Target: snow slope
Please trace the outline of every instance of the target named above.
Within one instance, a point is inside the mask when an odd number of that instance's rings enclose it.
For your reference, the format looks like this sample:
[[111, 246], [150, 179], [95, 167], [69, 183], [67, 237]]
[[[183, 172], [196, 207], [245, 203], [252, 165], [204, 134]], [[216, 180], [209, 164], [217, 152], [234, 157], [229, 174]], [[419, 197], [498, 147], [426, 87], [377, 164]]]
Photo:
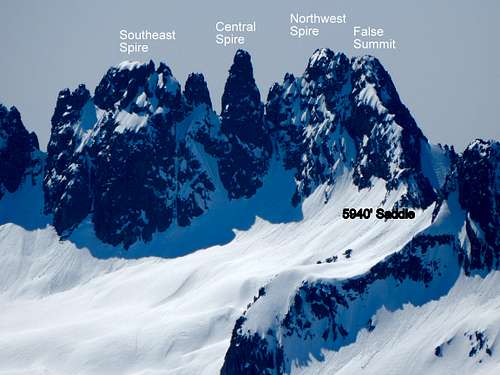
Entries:
[[[85, 86], [59, 92], [47, 156], [37, 151], [36, 138], [21, 130], [26, 160], [6, 181], [0, 203], [0, 374], [219, 374], [225, 375], [342, 374], [449, 374], [464, 373], [491, 374], [500, 372], [497, 339], [500, 327], [498, 204], [500, 187], [499, 142], [476, 140], [459, 156], [452, 148], [430, 145], [401, 101], [387, 72], [375, 57], [352, 58], [323, 48], [314, 53], [302, 78], [287, 74], [282, 84], [272, 86], [264, 111], [247, 51], [237, 51], [223, 98], [228, 103], [220, 117], [212, 110], [207, 86], [201, 74], [190, 74], [183, 93], [166, 65], [124, 63], [108, 71], [92, 98]], [[343, 208], [413, 208], [417, 216], [413, 220], [342, 219]], [[18, 112], [10, 110], [15, 121], [2, 122], [6, 130], [21, 124]]]
[[[499, 350], [500, 302], [499, 292], [500, 272], [495, 272], [484, 278], [479, 277], [467, 278], [462, 275], [447, 295], [436, 301], [432, 301], [422, 306], [407, 304], [400, 310], [391, 312], [384, 308], [380, 309], [372, 320], [376, 323], [376, 328], [371, 332], [364, 330], [360, 332], [355, 343], [342, 348], [337, 352], [325, 352], [325, 361], [312, 360], [308, 367], [297, 368], [294, 374], [337, 374], [341, 375], [362, 373], [373, 374], [497, 374], [500, 367], [500, 359], [498, 355], [488, 356], [485, 346], [476, 355], [469, 357], [472, 349], [478, 345], [475, 332], [486, 333], [489, 338], [488, 345], [493, 353]], [[441, 347], [442, 357], [435, 355], [437, 347]]]
[[[235, 238], [225, 245], [218, 245], [173, 259], [147, 257], [139, 259], [95, 258], [88, 248], [78, 248], [70, 241], [60, 241], [52, 227], [43, 225], [43, 217], [39, 229], [30, 231], [12, 223], [0, 225], [0, 332], [0, 373], [41, 374], [166, 374], [217, 374], [221, 367], [235, 321], [260, 288], [278, 275], [284, 282], [284, 295], [293, 291], [292, 285], [304, 277], [348, 277], [362, 273], [390, 254], [398, 250], [411, 238], [430, 224], [433, 206], [424, 211], [418, 211], [412, 226], [401, 220], [386, 222], [377, 219], [345, 221], [341, 217], [341, 208], [348, 206], [378, 206], [386, 195], [383, 181], [376, 181], [373, 188], [359, 191], [353, 186], [349, 175], [344, 175], [335, 186], [334, 199], [325, 204], [322, 186], [304, 202], [301, 220], [284, 223], [271, 223], [258, 217], [248, 230], [236, 232]], [[272, 195], [263, 190], [247, 202], [256, 206], [270, 204]], [[488, 292], [495, 294], [496, 283], [487, 280], [498, 278], [495, 273], [486, 280], [462, 281], [472, 288], [481, 288], [482, 282], [492, 286]], [[413, 316], [407, 309], [396, 313], [395, 327]], [[390, 208], [403, 192], [395, 191], [384, 204]], [[315, 264], [333, 256], [338, 256], [338, 262]], [[348, 247], [354, 250], [349, 260], [342, 254]], [[494, 312], [498, 298], [488, 300]], [[387, 319], [387, 331], [392, 329], [392, 319]], [[143, 247], [160, 245], [154, 240]], [[27, 194], [22, 189], [13, 194]], [[322, 369], [321, 363], [311, 369]], [[400, 337], [388, 334], [395, 341]], [[10, 197], [22, 202], [21, 197]]]

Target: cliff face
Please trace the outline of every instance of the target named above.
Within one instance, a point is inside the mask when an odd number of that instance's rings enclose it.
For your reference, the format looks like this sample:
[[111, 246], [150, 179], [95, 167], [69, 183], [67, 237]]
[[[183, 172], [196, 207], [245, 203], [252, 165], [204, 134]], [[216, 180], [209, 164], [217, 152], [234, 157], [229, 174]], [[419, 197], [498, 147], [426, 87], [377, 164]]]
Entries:
[[228, 192], [230, 198], [234, 199], [251, 197], [262, 184], [262, 179], [267, 171], [272, 148], [268, 130], [264, 121], [264, 107], [260, 99], [260, 94], [255, 82], [249, 53], [240, 50], [236, 53], [233, 64], [230, 69], [222, 98], [221, 131], [228, 140], [227, 147], [228, 151], [223, 154], [219, 166], [219, 172], [223, 183]]
[[429, 182], [421, 172], [420, 157], [420, 144], [427, 141], [406, 108], [401, 102], [390, 77], [377, 59], [369, 56], [349, 59], [343, 54], [326, 49], [316, 51], [310, 59], [303, 76], [296, 78], [290, 74], [286, 75], [282, 84], [275, 84], [270, 90], [267, 106], [267, 119], [271, 124], [286, 167], [296, 170], [297, 190], [294, 200], [295, 205], [306, 197], [320, 184], [334, 185], [335, 176], [346, 170], [352, 171], [354, 183], [360, 188], [370, 188], [372, 177], [385, 179], [388, 192], [406, 184], [408, 191], [401, 201], [401, 205], [415, 207], [428, 207], [436, 196]]
[[[163, 231], [173, 225], [185, 226], [209, 209], [211, 198], [217, 186], [223, 186], [229, 199], [250, 198], [262, 184], [262, 178], [266, 174], [272, 149], [271, 140], [264, 122], [264, 109], [254, 78], [249, 54], [238, 50], [230, 71], [223, 98], [223, 109], [220, 119], [213, 110], [206, 82], [201, 74], [189, 75], [183, 92], [167, 66], [162, 63], [156, 69], [154, 64], [124, 63], [108, 71], [97, 87], [93, 98], [83, 84], [72, 93], [67, 89], [60, 92], [52, 121], [52, 133], [49, 145], [44, 187], [46, 213], [54, 214], [54, 225], [61, 236], [68, 236], [88, 215], [92, 216], [96, 234], [102, 241], [115, 245], [122, 244], [127, 247], [139, 240], [148, 241], [154, 232]], [[207, 163], [210, 158], [215, 159], [219, 173], [213, 174]]]
[[[220, 118], [213, 110], [206, 82], [201, 74], [189, 75], [183, 91], [168, 66], [125, 62], [108, 70], [92, 95], [83, 84], [72, 92], [68, 89], [60, 91], [52, 120], [52, 132], [48, 146], [44, 180], [45, 212], [53, 215], [53, 223], [59, 234], [66, 238], [86, 217], [91, 217], [97, 236], [106, 243], [128, 247], [138, 241], [149, 241], [155, 232], [162, 232], [173, 225], [186, 226], [209, 210], [214, 195], [219, 190], [231, 200], [253, 197], [262, 186], [272, 160], [279, 159], [285, 169], [292, 170], [295, 176], [296, 192], [290, 199], [292, 205], [298, 205], [320, 186], [325, 186], [325, 203], [329, 200], [338, 177], [348, 173], [357, 189], [370, 189], [378, 178], [384, 181], [387, 193], [404, 190], [395, 206], [425, 209], [437, 200], [444, 182], [430, 176], [422, 165], [423, 160], [438, 157], [452, 160], [454, 153], [446, 148], [430, 152], [431, 146], [400, 99], [389, 75], [376, 58], [365, 56], [351, 59], [327, 49], [319, 49], [312, 55], [302, 76], [286, 75], [283, 82], [272, 86], [264, 106], [254, 79], [250, 55], [241, 50], [236, 53], [224, 90]], [[216, 171], [209, 165], [214, 162]]]
[[[311, 58], [303, 77], [286, 75], [282, 84], [275, 84], [270, 91], [266, 108], [266, 117], [269, 122], [285, 167], [296, 171], [297, 188], [293, 203], [298, 204], [321, 184], [326, 184], [325, 200], [330, 199], [328, 186], [335, 186], [336, 178], [347, 172], [352, 174], [352, 181], [360, 189], [372, 188], [375, 177], [385, 181], [387, 192], [403, 188], [405, 192], [396, 205], [402, 207], [425, 208], [436, 202], [434, 224], [423, 233], [416, 236], [401, 249], [360, 276], [343, 280], [331, 279], [306, 279], [291, 284], [292, 296], [285, 300], [278, 281], [273, 280], [261, 288], [259, 294], [236, 322], [221, 374], [289, 374], [294, 366], [305, 367], [312, 358], [321, 360], [324, 350], [337, 350], [355, 341], [360, 330], [372, 331], [376, 327], [371, 319], [381, 307], [400, 308], [407, 301], [417, 306], [444, 294], [461, 272], [486, 274], [500, 267], [499, 209], [499, 192], [500, 166], [497, 142], [476, 140], [460, 156], [448, 147], [431, 147], [406, 108], [401, 102], [392, 81], [377, 59], [370, 57], [348, 59], [345, 55], [319, 49]], [[448, 166], [441, 178], [436, 177], [439, 163]], [[391, 290], [390, 295], [380, 294], [381, 288]], [[326, 262], [337, 262], [336, 256]], [[269, 312], [281, 311], [270, 317]], [[460, 206], [449, 213], [452, 206]]]
[[11, 193], [16, 191], [27, 175], [38, 161], [35, 153], [39, 150], [38, 141], [35, 133], [29, 133], [22, 122], [20, 113], [14, 106], [9, 109], [0, 104], [0, 199], [7, 192]]
[[462, 240], [468, 251], [468, 265], [469, 271], [485, 269], [498, 269], [500, 265], [500, 219], [499, 215], [500, 207], [500, 142], [476, 140], [469, 145], [458, 160], [450, 179], [456, 178], [456, 183], [454, 187], [458, 192], [460, 204], [467, 213], [465, 229]]
[[156, 69], [151, 61], [147, 64], [124, 63], [108, 71], [96, 89], [93, 98], [83, 85], [73, 92], [66, 89], [60, 92], [52, 122], [52, 134], [49, 144], [44, 188], [46, 200], [46, 213], [54, 213], [54, 225], [60, 235], [67, 236], [86, 216], [91, 215], [96, 234], [102, 241], [115, 245], [122, 244], [127, 247], [139, 240], [150, 240], [153, 232], [166, 230], [173, 223], [184, 226], [207, 209], [214, 186], [204, 166], [205, 148], [210, 151], [219, 127], [218, 117], [213, 112], [206, 84], [202, 75], [191, 75], [183, 92], [167, 66], [161, 63]]
[[[126, 62], [109, 69], [92, 94], [84, 85], [58, 93], [46, 158], [38, 149], [36, 137], [24, 128], [18, 111], [0, 106], [0, 197], [10, 210], [33, 189], [16, 196], [23, 183], [35, 184], [43, 166], [44, 217], [34, 233], [13, 219], [1, 226], [4, 284], [13, 285], [15, 294], [37, 289], [34, 295], [62, 293], [80, 284], [88, 287], [94, 275], [108, 275], [99, 279], [102, 304], [82, 303], [82, 321], [107, 304], [116, 312], [116, 300], [107, 298], [120, 288], [121, 297], [140, 289], [138, 308], [158, 316], [179, 309], [185, 317], [164, 330], [173, 350], [166, 353], [162, 339], [155, 345], [158, 363], [168, 356], [184, 366], [186, 355], [204, 359], [188, 368], [197, 374], [207, 360], [207, 344], [217, 355], [222, 374], [286, 374], [322, 361], [331, 353], [337, 353], [369, 337], [375, 337], [367, 363], [379, 355], [380, 337], [384, 338], [389, 361], [393, 361], [392, 343], [405, 341], [403, 337], [378, 333], [380, 312], [387, 311], [386, 330], [392, 330], [395, 313], [404, 314], [402, 329], [433, 331], [427, 318], [443, 323], [450, 316], [475, 327], [454, 328], [453, 335], [439, 327], [438, 345], [431, 348], [433, 361], [445, 357], [453, 339], [457, 342], [454, 355], [440, 369], [455, 363], [477, 366], [466, 359], [481, 355], [480, 362], [494, 355], [496, 316], [487, 318], [488, 328], [476, 326], [481, 318], [460, 316], [452, 304], [467, 294], [467, 302], [481, 294], [484, 305], [476, 309], [495, 313], [491, 298], [500, 263], [500, 153], [499, 141], [474, 140], [460, 155], [451, 147], [430, 144], [400, 99], [391, 78], [377, 59], [368, 56], [351, 58], [324, 48], [313, 53], [301, 77], [286, 74], [282, 83], [271, 86], [265, 105], [255, 82], [250, 56], [246, 51], [237, 51], [224, 90], [221, 115], [215, 113], [203, 74], [189, 74], [183, 90], [166, 64]], [[140, 266], [119, 259], [130, 246], [138, 245], [140, 257], [155, 233], [166, 232], [164, 245], [180, 232], [186, 242], [197, 240], [189, 237], [222, 226], [234, 231], [239, 214], [250, 221], [244, 232], [218, 243], [220, 249], [195, 252], [175, 260], [143, 259]], [[412, 208], [416, 213], [416, 220], [342, 219], [342, 209], [349, 208]], [[76, 228], [88, 227], [111, 253], [105, 263], [83, 251], [68, 251]], [[152, 337], [130, 326], [136, 358], [151, 354], [151, 347], [137, 345], [139, 335], [147, 343]], [[269, 212], [287, 211], [271, 224], [253, 205], [257, 202]], [[150, 279], [153, 269], [155, 282], [146, 294], [140, 272]], [[432, 310], [415, 325], [413, 320], [422, 305]], [[421, 341], [411, 344], [404, 362], [411, 362]], [[121, 329], [113, 341], [100, 341], [101, 348], [123, 340]], [[97, 293], [67, 294], [79, 302]], [[464, 288], [464, 284], [488, 288], [485, 294]], [[222, 363], [221, 344], [231, 338]], [[357, 371], [357, 357], [344, 353]], [[432, 362], [427, 355], [418, 354], [425, 366]], [[52, 331], [55, 342], [61, 337], [59, 329]], [[286, 213], [301, 211], [299, 219]], [[433, 313], [436, 304], [445, 313]], [[116, 270], [124, 274], [107, 277]], [[207, 341], [198, 339], [202, 330]], [[388, 362], [375, 358], [382, 367]], [[2, 210], [2, 220], [10, 217]], [[169, 248], [160, 255], [170, 256]]]

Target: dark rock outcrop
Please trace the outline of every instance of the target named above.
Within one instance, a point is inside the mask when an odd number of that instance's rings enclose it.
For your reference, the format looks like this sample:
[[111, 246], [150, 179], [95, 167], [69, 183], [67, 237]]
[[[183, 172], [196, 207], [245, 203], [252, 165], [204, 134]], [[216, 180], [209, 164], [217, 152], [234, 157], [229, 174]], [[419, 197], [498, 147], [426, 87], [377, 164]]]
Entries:
[[37, 160], [33, 153], [39, 149], [38, 140], [35, 133], [28, 132], [22, 122], [20, 112], [14, 107], [8, 109], [0, 103], [0, 199], [7, 192], [14, 193], [23, 181], [28, 170], [36, 164]]
[[[306, 367], [311, 357], [323, 359], [322, 349], [335, 350], [354, 341], [359, 330], [367, 328], [373, 330], [373, 323], [369, 320], [382, 305], [389, 309], [396, 309], [409, 302], [420, 304], [426, 301], [426, 294], [440, 295], [458, 274], [462, 250], [458, 247], [454, 237], [447, 235], [429, 235], [423, 234], [416, 237], [401, 250], [376, 265], [363, 275], [345, 280], [327, 280], [303, 281], [291, 299], [284, 315], [280, 315], [268, 320], [273, 324], [262, 332], [250, 331], [245, 325], [247, 319], [255, 318], [259, 315], [251, 315], [254, 305], [267, 303], [266, 298], [259, 298], [252, 303], [247, 312], [238, 319], [232, 334], [230, 346], [226, 354], [221, 374], [254, 374], [263, 373], [275, 375], [290, 373], [292, 362]], [[378, 297], [377, 288], [391, 288], [392, 292], [388, 295]], [[454, 263], [447, 262], [439, 255], [443, 252], [451, 253]], [[405, 288], [412, 289], [412, 293], [405, 292]], [[415, 294], [418, 289], [421, 293]]]
[[[350, 175], [354, 184], [360, 189], [371, 188], [374, 178], [384, 180], [387, 194], [400, 189], [405, 192], [395, 205], [403, 207], [425, 208], [437, 200], [444, 200], [449, 187], [444, 188], [429, 180], [422, 167], [422, 145], [427, 148], [427, 140], [400, 99], [389, 75], [376, 58], [368, 56], [348, 59], [344, 54], [321, 48], [314, 53], [300, 78], [287, 73], [283, 83], [272, 85], [265, 108], [254, 78], [250, 55], [242, 50], [237, 51], [224, 89], [221, 117], [215, 114], [203, 74], [190, 74], [183, 92], [168, 66], [125, 62], [108, 70], [92, 96], [83, 84], [73, 92], [64, 89], [59, 95], [52, 122], [44, 184], [46, 213], [53, 214], [54, 225], [60, 235], [67, 236], [87, 217], [91, 218], [98, 237], [105, 242], [128, 247], [140, 240], [149, 241], [154, 233], [164, 231], [172, 225], [186, 226], [209, 209], [211, 198], [221, 186], [229, 199], [251, 198], [262, 185], [274, 150], [286, 169], [295, 170], [296, 193], [291, 198], [292, 204], [297, 205], [320, 185], [325, 185], [325, 202], [329, 199], [338, 176]], [[476, 222], [483, 229], [486, 243], [498, 244], [497, 222], [489, 222], [480, 215], [491, 216], [498, 205], [498, 186], [475, 207], [464, 198], [479, 194], [472, 187], [458, 181], [470, 181], [474, 172], [481, 183], [491, 185], [495, 160], [486, 164], [469, 148], [461, 159], [450, 150], [448, 157], [453, 163], [462, 206], [472, 213], [466, 228], [474, 248], [482, 241], [482, 234], [473, 229]], [[496, 255], [481, 251], [483, 260], [494, 267]], [[209, 166], [208, 159], [216, 163], [217, 174]], [[479, 261], [471, 259], [472, 267]]]
[[459, 202], [467, 213], [465, 229], [469, 240], [470, 252], [469, 258], [471, 270], [485, 269], [499, 269], [500, 263], [500, 142], [476, 140], [467, 147], [457, 162], [456, 167]]
[[222, 98], [221, 131], [228, 140], [228, 150], [222, 154], [219, 164], [219, 171], [221, 180], [231, 199], [247, 198], [255, 194], [256, 190], [262, 186], [262, 179], [267, 170], [272, 149], [268, 131], [264, 122], [264, 107], [260, 100], [260, 94], [254, 79], [250, 56], [246, 51], [238, 50], [234, 58], [234, 62], [230, 69]]
[[[425, 231], [416, 236], [402, 248], [374, 266], [365, 274], [344, 280], [303, 280], [286, 307], [286, 313], [265, 319], [270, 325], [259, 324], [258, 304], [275, 303], [272, 299], [258, 298], [251, 303], [234, 328], [230, 344], [221, 373], [228, 374], [234, 371], [249, 374], [257, 373], [247, 369], [264, 369], [270, 374], [288, 374], [293, 363], [305, 366], [309, 363], [311, 355], [318, 360], [323, 360], [322, 350], [337, 350], [353, 342], [361, 329], [374, 330], [373, 316], [382, 305], [391, 311], [399, 308], [405, 303], [420, 305], [447, 293], [461, 273], [486, 275], [492, 270], [498, 270], [500, 254], [498, 210], [499, 196], [499, 142], [477, 140], [468, 146], [462, 155], [456, 155], [450, 148], [448, 154], [452, 164], [445, 183], [440, 191], [433, 218], [434, 223]], [[479, 349], [471, 350], [472, 355], [483, 347], [485, 342], [481, 335], [476, 335]], [[283, 307], [273, 308], [266, 307], [264, 311], [283, 311]], [[282, 362], [276, 361], [269, 368], [269, 358], [280, 358]], [[435, 356], [442, 356], [442, 347], [436, 347]], [[391, 290], [389, 294], [380, 293], [380, 288]], [[260, 327], [258, 332], [247, 327]], [[443, 209], [445, 203], [449, 208]]]
[[406, 184], [408, 193], [401, 199], [400, 206], [427, 207], [435, 200], [436, 194], [426, 177], [422, 174], [420, 162], [420, 142], [426, 140], [408, 110], [401, 102], [390, 76], [375, 57], [367, 56], [349, 59], [343, 53], [335, 53], [328, 49], [319, 49], [311, 57], [302, 78], [286, 74], [283, 84], [274, 84], [269, 93], [265, 116], [270, 123], [286, 168], [296, 169], [297, 191], [293, 200], [296, 205], [320, 184], [334, 185], [336, 175], [352, 169], [354, 182], [360, 189], [372, 186], [372, 176], [385, 180], [387, 191], [396, 190], [401, 184]]
[[163, 62], [156, 68], [152, 62], [146, 64], [124, 63], [110, 69], [97, 87], [93, 99], [83, 85], [73, 92], [64, 89], [59, 96], [53, 120], [52, 134], [49, 144], [45, 183], [46, 213], [54, 213], [54, 225], [60, 235], [67, 236], [90, 214], [96, 234], [102, 241], [115, 245], [122, 244], [126, 248], [139, 240], [149, 241], [155, 232], [165, 230], [174, 223], [184, 226], [207, 209], [211, 193], [215, 188], [203, 165], [203, 158], [199, 150], [209, 149], [218, 131], [218, 120], [213, 111], [203, 75], [191, 75], [186, 86], [186, 97], [181, 91], [180, 85], [173, 77], [170, 69]]
[[85, 132], [92, 128], [96, 120], [96, 114], [90, 93], [84, 85], [80, 85], [77, 89], [72, 92], [68, 89], [63, 90], [59, 93], [55, 110], [52, 119], [51, 135], [47, 148], [44, 183], [45, 212], [54, 214], [53, 223], [58, 232], [63, 235], [80, 223], [88, 214], [91, 208], [92, 200], [90, 188], [90, 174], [87, 155], [76, 151], [82, 144]]

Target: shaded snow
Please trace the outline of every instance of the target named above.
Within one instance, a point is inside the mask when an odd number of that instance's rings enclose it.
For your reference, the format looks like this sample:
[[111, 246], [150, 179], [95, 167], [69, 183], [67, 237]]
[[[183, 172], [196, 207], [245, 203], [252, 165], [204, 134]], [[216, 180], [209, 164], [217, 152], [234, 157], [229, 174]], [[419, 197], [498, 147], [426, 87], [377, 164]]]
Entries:
[[[0, 225], [0, 372], [29, 371], [36, 373], [64, 374], [78, 372], [84, 374], [123, 374], [150, 373], [173, 374], [216, 374], [221, 367], [235, 320], [260, 288], [278, 275], [284, 280], [284, 287], [304, 276], [349, 276], [363, 272], [389, 254], [399, 249], [416, 233], [430, 224], [432, 208], [417, 212], [417, 218], [411, 226], [402, 221], [387, 222], [372, 220], [345, 221], [341, 217], [341, 208], [376, 205], [385, 198], [384, 181], [377, 181], [372, 189], [359, 191], [352, 184], [348, 175], [338, 180], [333, 196], [337, 198], [324, 205], [324, 187], [320, 187], [303, 204], [303, 218], [274, 224], [258, 217], [248, 230], [236, 230], [234, 239], [224, 245], [217, 245], [174, 259], [148, 257], [135, 260], [112, 258], [102, 260], [94, 258], [87, 248], [78, 248], [70, 241], [61, 242], [50, 226], [29, 232], [16, 224]], [[242, 200], [224, 208], [224, 216], [231, 216], [265, 200], [257, 195], [254, 201]], [[315, 264], [319, 260], [343, 253], [347, 247], [353, 249], [352, 259], [342, 258], [333, 265]], [[180, 238], [194, 236], [204, 225], [201, 218], [191, 229], [178, 229]], [[396, 192], [385, 202], [388, 208], [399, 198], [400, 192]], [[169, 243], [158, 238], [142, 248]], [[164, 235], [174, 236], [170, 244], [176, 244], [175, 233], [167, 231]], [[217, 222], [217, 216], [210, 216], [210, 210], [205, 220]], [[270, 197], [277, 197], [276, 192], [262, 191]], [[274, 169], [277, 178], [286, 177]], [[267, 203], [267, 210], [279, 209]], [[266, 217], [266, 205], [259, 211]]]
[[[381, 308], [373, 319], [376, 328], [370, 333], [365, 329], [360, 332], [355, 343], [342, 348], [337, 352], [325, 352], [325, 361], [319, 361], [312, 359], [312, 363], [307, 367], [293, 369], [293, 375], [312, 374], [323, 375], [336, 374], [340, 375], [357, 374], [384, 374], [388, 375], [411, 374], [497, 374], [500, 367], [500, 355], [489, 356], [484, 348], [474, 356], [469, 356], [473, 343], [467, 335], [476, 331], [485, 332], [494, 354], [498, 347], [500, 320], [500, 271], [492, 273], [483, 279], [479, 277], [469, 278], [462, 275], [446, 296], [421, 306], [406, 305], [400, 310], [393, 312]], [[442, 349], [442, 356], [438, 357], [434, 352], [439, 345]]]
[[423, 173], [429, 180], [434, 188], [438, 188], [443, 186], [445, 179], [450, 167], [450, 161], [445, 152], [440, 146], [431, 144], [422, 140], [421, 143], [421, 164]]

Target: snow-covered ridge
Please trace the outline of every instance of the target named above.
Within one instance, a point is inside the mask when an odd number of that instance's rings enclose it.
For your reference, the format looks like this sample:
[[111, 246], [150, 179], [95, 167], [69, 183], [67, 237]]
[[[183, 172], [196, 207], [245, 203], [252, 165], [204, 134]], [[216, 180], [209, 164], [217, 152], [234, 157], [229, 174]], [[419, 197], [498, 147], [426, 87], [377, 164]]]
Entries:
[[49, 144], [45, 182], [46, 213], [54, 215], [54, 225], [61, 237], [67, 237], [84, 221], [91, 221], [99, 238], [104, 242], [128, 248], [138, 241], [150, 241], [154, 233], [163, 232], [171, 226], [186, 226], [211, 209], [216, 195], [227, 194], [228, 199], [249, 199], [263, 186], [263, 179], [273, 159], [279, 158], [295, 176], [295, 192], [287, 199], [296, 207], [319, 186], [326, 183], [325, 200], [330, 199], [336, 179], [351, 170], [354, 183], [361, 189], [372, 188], [373, 178], [386, 180], [386, 190], [407, 190], [396, 205], [424, 209], [435, 201], [440, 187], [435, 175], [428, 175], [422, 170], [420, 149], [426, 150], [428, 143], [405, 106], [401, 102], [390, 77], [376, 58], [368, 56], [348, 59], [344, 54], [321, 48], [312, 55], [302, 77], [285, 76], [284, 82], [273, 86], [264, 105], [254, 79], [250, 54], [241, 50], [237, 51], [224, 89], [222, 113], [218, 116], [212, 109], [207, 86], [201, 74], [191, 74], [183, 90], [166, 64], [126, 62], [109, 69], [92, 96], [83, 85], [73, 92], [66, 89], [60, 93], [53, 119], [52, 137]]
[[[451, 155], [451, 165], [440, 193], [441, 197], [432, 210], [432, 223], [424, 230], [413, 236], [409, 242], [396, 252], [375, 264], [369, 271], [351, 275], [343, 273], [325, 276], [312, 274], [281, 274], [260, 289], [258, 295], [236, 322], [221, 374], [249, 374], [256, 373], [277, 374], [300, 373], [311, 364], [318, 362], [317, 368], [327, 371], [351, 373], [360, 370], [358, 365], [345, 358], [343, 364], [321, 364], [327, 352], [335, 352], [330, 357], [338, 357], [345, 347], [354, 346], [361, 335], [370, 335], [377, 327], [376, 314], [382, 309], [392, 312], [402, 309], [406, 305], [423, 306], [444, 297], [458, 284], [462, 284], [474, 274], [484, 278], [499, 272], [500, 260], [498, 212], [496, 202], [499, 198], [499, 172], [500, 164], [499, 143], [478, 140], [471, 144], [461, 156]], [[492, 351], [499, 331], [498, 321], [490, 316], [488, 322], [476, 322], [473, 329], [464, 329], [452, 335], [453, 329], [445, 335], [452, 338], [440, 341], [436, 337], [434, 349], [420, 354], [422, 358], [443, 358], [445, 347], [450, 346], [454, 336], [465, 336], [469, 342], [448, 350], [445, 362], [462, 361], [462, 366], [479, 371], [474, 364], [476, 355], [480, 357], [479, 364], [485, 362], [481, 370], [488, 372], [497, 367], [499, 361]], [[444, 364], [431, 362], [426, 372], [439, 372]], [[334, 264], [341, 258], [334, 256], [326, 260], [329, 269], [336, 270]], [[411, 373], [420, 373], [423, 364], [411, 365]], [[344, 259], [353, 256], [350, 248], [343, 253]], [[283, 292], [284, 284], [288, 285], [287, 292]]]
[[[339, 318], [333, 317], [349, 334], [344, 340], [338, 332], [336, 341], [329, 337], [319, 355], [292, 364], [288, 369], [294, 374], [312, 371], [356, 373], [361, 365], [369, 375], [384, 367], [395, 375], [407, 360], [413, 363], [406, 372], [440, 374], [448, 366], [467, 368], [469, 372], [490, 372], [498, 366], [496, 339], [498, 332], [498, 270], [482, 277], [468, 277], [460, 269], [457, 254], [462, 253], [454, 239], [451, 247], [446, 235], [460, 230], [466, 215], [452, 192], [433, 221], [434, 206], [419, 212], [413, 225], [400, 221], [344, 221], [336, 213], [345, 205], [370, 205], [380, 201], [386, 194], [383, 180], [376, 181], [373, 189], [358, 190], [347, 176], [338, 179], [334, 193], [338, 199], [324, 203], [325, 186], [320, 187], [303, 202], [303, 218], [291, 223], [274, 223], [258, 218], [248, 230], [237, 231], [235, 238], [225, 245], [211, 247], [173, 259], [147, 257], [135, 260], [115, 258], [100, 260], [90, 254], [99, 241], [88, 242], [87, 247], [79, 248], [70, 240], [59, 242], [57, 233], [39, 216], [36, 230], [26, 230], [27, 224], [19, 217], [17, 223], [0, 225], [0, 298], [1, 308], [0, 371], [10, 373], [31, 371], [36, 374], [47, 370], [57, 375], [77, 371], [86, 374], [136, 374], [140, 373], [217, 374], [223, 366], [235, 322], [244, 310], [248, 310], [245, 328], [267, 334], [266, 324], [275, 324], [274, 314], [286, 314], [297, 290], [320, 285], [326, 291], [333, 285], [351, 283], [364, 278], [376, 267], [383, 273], [389, 259], [399, 259], [397, 278], [373, 283], [364, 294], [372, 302], [356, 312], [365, 317], [348, 322], [349, 310]], [[25, 185], [22, 190], [6, 196], [2, 204], [41, 199], [42, 193], [36, 186]], [[310, 350], [322, 347], [310, 345], [312, 338], [287, 336], [296, 341], [291, 352], [286, 350], [288, 358], [305, 358]], [[408, 239], [426, 237], [446, 240], [437, 248], [430, 246], [424, 255], [421, 248], [408, 245]], [[249, 201], [249, 207], [269, 204], [275, 193], [264, 191], [270, 180], [265, 182], [263, 190]], [[407, 249], [416, 252], [412, 254], [425, 263], [426, 272], [414, 272], [413, 263], [405, 263]], [[276, 163], [269, 174], [281, 181], [287, 174]], [[392, 192], [384, 207], [390, 208], [403, 192]], [[322, 333], [321, 320], [312, 321], [311, 330]], [[471, 311], [469, 315], [456, 309], [456, 304]], [[401, 348], [400, 357], [394, 359], [394, 347]], [[486, 344], [479, 343], [475, 332], [480, 332]], [[314, 315], [301, 315], [304, 324]], [[434, 354], [438, 346], [443, 350], [440, 357]], [[260, 347], [247, 347], [249, 354]], [[414, 336], [405, 335], [400, 330], [413, 332]], [[424, 328], [427, 335], [416, 334]], [[289, 349], [288, 340], [281, 343]], [[154, 246], [155, 241], [141, 246]], [[304, 311], [310, 308], [303, 302]]]
[[[33, 141], [22, 142], [24, 163], [17, 172], [19, 184], [0, 198], [0, 373], [169, 374], [246, 374], [369, 373], [411, 374], [494, 373], [499, 367], [499, 242], [500, 147], [498, 141], [475, 141], [461, 154], [446, 146], [431, 146], [400, 99], [388, 74], [375, 57], [350, 58], [327, 49], [316, 50], [300, 78], [287, 73], [282, 83], [274, 85], [264, 106], [254, 79], [250, 55], [238, 50], [226, 84], [223, 114], [213, 112], [206, 82], [201, 74], [191, 74], [183, 89], [165, 64], [124, 63], [109, 69], [92, 96], [84, 85], [60, 93], [52, 121], [52, 135], [46, 156], [35, 149]], [[344, 220], [341, 215], [345, 207], [413, 207], [416, 217], [412, 220]], [[20, 139], [29, 140], [13, 113], [0, 118], [0, 131], [16, 129]], [[7, 139], [1, 132], [0, 155]]]

